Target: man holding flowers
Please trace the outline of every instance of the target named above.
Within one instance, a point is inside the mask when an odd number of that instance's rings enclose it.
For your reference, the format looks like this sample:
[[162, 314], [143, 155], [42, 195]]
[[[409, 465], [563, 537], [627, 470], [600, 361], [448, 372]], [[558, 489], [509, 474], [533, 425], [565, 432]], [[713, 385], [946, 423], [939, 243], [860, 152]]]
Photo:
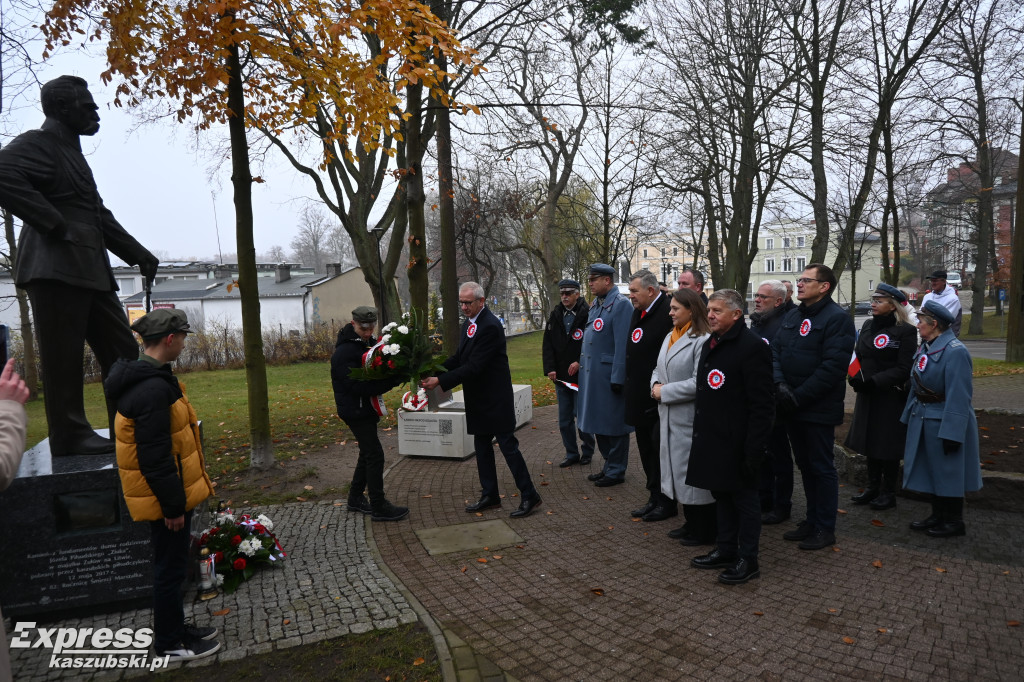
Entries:
[[479, 478], [482, 490], [481, 499], [465, 508], [468, 513], [501, 506], [492, 442], [495, 438], [521, 494], [521, 505], [509, 515], [514, 518], [528, 516], [541, 502], [514, 434], [515, 420], [513, 392], [503, 327], [497, 317], [486, 307], [483, 288], [477, 282], [466, 282], [459, 288], [459, 306], [467, 319], [462, 326], [457, 352], [443, 363], [449, 371], [422, 380], [421, 385], [428, 390], [438, 386], [447, 391], [462, 383], [465, 392], [467, 429], [473, 435]]
[[[398, 521], [408, 516], [408, 507], [394, 505], [385, 498], [383, 486], [383, 475], [385, 456], [377, 431], [381, 407], [380, 396], [402, 383], [402, 378], [359, 380], [351, 376], [352, 370], [363, 367], [365, 354], [377, 343], [373, 336], [378, 314], [372, 306], [358, 306], [352, 313], [352, 321], [341, 330], [331, 360], [331, 377], [338, 415], [351, 430], [358, 443], [359, 454], [348, 497], [347, 510], [371, 515], [373, 521]], [[390, 362], [383, 359], [392, 354], [390, 346], [382, 346], [382, 354], [375, 357], [374, 362]], [[369, 501], [364, 494], [364, 488], [369, 494]]]

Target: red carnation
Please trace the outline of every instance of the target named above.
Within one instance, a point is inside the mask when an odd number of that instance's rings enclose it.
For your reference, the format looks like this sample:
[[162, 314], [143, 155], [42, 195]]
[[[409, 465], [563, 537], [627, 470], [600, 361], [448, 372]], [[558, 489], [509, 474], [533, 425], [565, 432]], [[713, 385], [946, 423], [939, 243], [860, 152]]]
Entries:
[[393, 360], [389, 360], [387, 364], [388, 368], [393, 369], [395, 369], [396, 365], [394, 361]]
[[258, 523], [253, 526], [253, 529], [257, 532], [261, 534], [265, 534], [267, 531], [265, 527], [261, 524]]
[[379, 357], [375, 357], [372, 363], [372, 367], [378, 367], [382, 365], [383, 363], [382, 359], [378, 356]]
[[233, 568], [236, 570], [244, 570], [246, 567], [246, 559], [239, 557], [233, 563]]
[[219, 564], [223, 562], [224, 558], [223, 552], [217, 550], [214, 554], [214, 558], [215, 562]]
[[242, 541], [242, 539], [240, 535], [236, 535], [231, 538], [231, 542], [232, 546], [236, 546], [240, 544]]

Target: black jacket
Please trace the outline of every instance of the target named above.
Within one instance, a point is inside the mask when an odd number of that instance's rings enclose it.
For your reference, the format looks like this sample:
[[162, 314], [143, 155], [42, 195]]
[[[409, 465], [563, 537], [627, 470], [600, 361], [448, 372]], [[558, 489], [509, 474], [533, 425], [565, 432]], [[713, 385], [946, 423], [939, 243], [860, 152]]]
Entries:
[[340, 330], [331, 361], [331, 377], [338, 416], [346, 421], [371, 419], [375, 422], [380, 420], [369, 400], [373, 396], [382, 395], [403, 382], [399, 380], [384, 380], [358, 381], [349, 376], [351, 369], [361, 367], [363, 355], [375, 344], [377, 340], [365, 341], [356, 334], [351, 322]]
[[179, 463], [173, 455], [171, 412], [171, 406], [183, 397], [182, 391], [168, 364], [158, 367], [148, 361], [118, 359], [112, 367], [108, 377], [104, 381], [104, 390], [108, 398], [116, 402], [118, 413], [133, 421], [133, 434], [139, 468], [167, 518], [176, 518], [186, 512], [186, 493], [179, 471]]
[[750, 330], [759, 336], [770, 344], [776, 334], [787, 311], [787, 307], [785, 303], [766, 314], [756, 313], [750, 314]]
[[741, 319], [721, 337], [714, 348], [710, 348], [711, 336], [704, 343], [698, 366], [692, 443], [686, 479], [688, 485], [709, 490], [725, 491], [757, 488], [760, 464], [764, 457], [775, 414], [775, 402], [770, 349], [760, 337], [750, 331]]
[[853, 320], [827, 296], [809, 306], [802, 304], [785, 315], [779, 329], [771, 343], [775, 382], [788, 384], [796, 397], [798, 408], [793, 420], [824, 424], [841, 424], [844, 417], [845, 378], [854, 348], [855, 332]]
[[467, 319], [461, 327], [460, 340], [457, 352], [443, 363], [449, 371], [438, 376], [441, 388], [448, 391], [461, 383], [464, 389], [468, 433], [481, 435], [512, 433], [515, 429], [515, 417], [513, 392], [503, 327], [490, 310], [484, 307], [478, 316], [473, 328]]
[[650, 395], [651, 390], [650, 382], [664, 339], [673, 330], [673, 323], [668, 313], [670, 294], [661, 294], [649, 312], [641, 318], [641, 311], [634, 309], [631, 319], [630, 330], [630, 341], [627, 345], [625, 365], [626, 369], [625, 392], [625, 423], [632, 426], [640, 425], [645, 415], [649, 421], [657, 418], [658, 403]]
[[865, 383], [857, 395], [855, 411], [845, 445], [858, 452], [875, 459], [898, 460], [903, 458], [907, 427], [899, 421], [907, 400], [907, 388], [917, 346], [917, 329], [911, 324], [896, 324], [895, 315], [870, 317], [864, 324], [857, 339], [856, 350]]
[[569, 332], [566, 334], [563, 320], [564, 308], [561, 304], [557, 305], [550, 315], [544, 331], [542, 350], [543, 371], [545, 375], [554, 371], [557, 379], [574, 383], [578, 382], [578, 374], [572, 377], [568, 373], [568, 367], [573, 363], [579, 361], [582, 345], [583, 331], [588, 324], [589, 306], [583, 296], [580, 296], [573, 308], [575, 318]]

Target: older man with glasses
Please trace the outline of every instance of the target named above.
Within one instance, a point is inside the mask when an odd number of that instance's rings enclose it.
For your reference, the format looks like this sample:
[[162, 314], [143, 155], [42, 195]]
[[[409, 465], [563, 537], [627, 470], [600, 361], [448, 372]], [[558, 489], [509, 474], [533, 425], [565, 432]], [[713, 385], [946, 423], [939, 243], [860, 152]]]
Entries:
[[834, 272], [824, 264], [810, 264], [796, 282], [800, 306], [786, 314], [771, 344], [777, 397], [777, 410], [780, 418], [788, 418], [787, 429], [795, 460], [801, 472], [806, 499], [806, 517], [796, 528], [783, 534], [785, 539], [799, 542], [799, 549], [817, 550], [834, 544], [838, 499], [838, 477], [833, 458], [835, 426], [842, 423], [844, 415], [845, 380], [855, 341], [855, 328], [852, 320], [831, 298], [837, 282]]
[[558, 407], [558, 423], [565, 450], [565, 457], [559, 466], [564, 468], [576, 463], [583, 465], [590, 464], [595, 448], [594, 436], [579, 430], [579, 436], [583, 443], [582, 456], [577, 441], [576, 415], [579, 363], [584, 331], [587, 325], [589, 312], [587, 302], [580, 294], [580, 282], [570, 279], [563, 279], [559, 283], [560, 302], [552, 311], [545, 329], [542, 344], [543, 371], [555, 384]]

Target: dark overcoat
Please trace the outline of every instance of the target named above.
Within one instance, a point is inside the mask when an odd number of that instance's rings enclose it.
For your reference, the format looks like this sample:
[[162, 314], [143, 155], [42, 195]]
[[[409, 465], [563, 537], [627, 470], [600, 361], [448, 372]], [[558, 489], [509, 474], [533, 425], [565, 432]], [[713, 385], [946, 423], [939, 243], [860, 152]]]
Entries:
[[104, 205], [87, 162], [80, 149], [77, 135], [67, 139], [47, 121], [41, 130], [26, 131], [0, 150], [0, 204], [23, 220], [15, 266], [15, 281], [19, 286], [38, 280], [55, 280], [73, 286], [96, 291], [114, 291], [118, 289], [109, 264], [108, 249], [130, 266], [154, 257], [124, 229]]
[[[692, 444], [686, 479], [686, 485], [714, 491], [752, 490], [758, 488], [760, 464], [764, 457], [775, 415], [775, 402], [770, 348], [759, 336], [750, 331], [741, 318], [719, 340], [713, 349], [710, 336], [703, 346], [696, 376], [696, 400]], [[743, 475], [743, 460], [754, 460], [753, 476]]]
[[363, 381], [354, 379], [350, 376], [351, 370], [363, 366], [363, 356], [378, 341], [372, 338], [366, 341], [359, 337], [351, 322], [343, 327], [339, 334], [331, 360], [331, 380], [338, 416], [344, 420], [370, 420], [377, 422], [379, 418], [371, 403], [371, 398], [386, 393], [403, 382], [399, 380], [388, 380], [382, 379]]
[[857, 340], [855, 351], [860, 363], [865, 385], [857, 394], [855, 410], [845, 445], [853, 450], [871, 458], [883, 460], [902, 460], [906, 436], [906, 427], [898, 419], [906, 403], [910, 372], [917, 346], [917, 329], [909, 324], [896, 324], [895, 314], [880, 316], [874, 316], [865, 321]]
[[793, 420], [836, 425], [843, 423], [847, 372], [852, 356], [856, 336], [853, 320], [827, 296], [810, 305], [801, 304], [786, 314], [771, 343], [773, 356], [775, 383], [787, 383], [793, 390], [799, 409]]
[[[907, 426], [904, 471], [904, 488], [945, 497], [963, 497], [965, 492], [976, 491], [982, 487], [979, 452], [979, 436], [976, 418], [972, 405], [973, 383], [973, 365], [969, 351], [950, 328], [929, 344], [922, 344], [914, 358], [911, 388], [901, 419]], [[916, 396], [916, 390], [935, 392], [945, 397], [941, 402], [923, 403]], [[955, 451], [946, 453], [942, 443], [943, 438], [961, 444]]]
[[657, 416], [658, 403], [651, 396], [651, 377], [657, 363], [663, 342], [673, 329], [673, 323], [668, 313], [670, 296], [662, 293], [646, 315], [641, 316], [642, 311], [634, 309], [630, 325], [630, 338], [626, 352], [626, 381], [624, 390], [626, 404], [625, 423], [635, 426], [640, 423], [645, 414], [650, 418]]
[[543, 371], [545, 375], [554, 371], [557, 379], [577, 384], [578, 376], [569, 376], [568, 369], [571, 364], [579, 361], [582, 346], [583, 332], [587, 325], [589, 309], [586, 301], [581, 295], [572, 309], [576, 316], [567, 333], [563, 320], [565, 307], [560, 304], [556, 306], [549, 317], [544, 333], [542, 344], [542, 353]]
[[478, 435], [512, 433], [515, 429], [515, 416], [513, 392], [503, 326], [485, 305], [472, 325], [467, 319], [461, 326], [460, 341], [456, 353], [444, 361], [444, 365], [449, 371], [438, 376], [441, 388], [447, 391], [461, 384], [464, 390], [468, 433]]
[[578, 427], [581, 432], [599, 435], [619, 436], [631, 433], [635, 429], [625, 423], [625, 390], [617, 394], [610, 389], [610, 384], [624, 385], [626, 372], [625, 364], [626, 346], [630, 341], [629, 324], [633, 308], [629, 300], [613, 287], [601, 303], [595, 298], [591, 304], [581, 352], [577, 406]]

